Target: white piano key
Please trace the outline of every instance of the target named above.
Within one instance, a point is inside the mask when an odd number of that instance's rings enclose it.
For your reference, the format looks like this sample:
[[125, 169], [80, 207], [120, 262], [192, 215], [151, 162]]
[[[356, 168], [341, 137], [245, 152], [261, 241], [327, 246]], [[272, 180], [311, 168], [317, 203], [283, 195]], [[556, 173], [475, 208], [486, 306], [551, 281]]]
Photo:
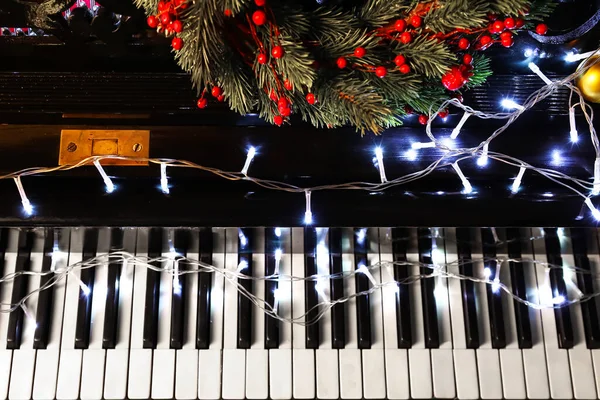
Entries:
[[278, 400], [292, 399], [292, 349], [279, 349], [273, 349], [269, 351], [269, 378], [270, 386], [269, 390], [271, 399]]
[[222, 399], [232, 399], [236, 400], [245, 398], [245, 391], [246, 381], [245, 377], [246, 355], [246, 351], [235, 349], [223, 349], [222, 394]]
[[521, 350], [512, 348], [508, 348], [500, 350], [500, 361], [502, 376], [502, 380], [504, 396], [505, 399], [522, 399], [526, 398], [525, 380], [525, 376], [522, 357]]
[[[51, 288], [54, 292], [52, 305], [49, 335], [46, 350], [38, 351], [36, 356], [35, 375], [33, 390], [33, 397], [35, 400], [42, 399], [54, 399], [56, 396], [56, 390], [58, 377], [59, 359], [59, 354], [61, 342], [61, 336], [63, 325], [63, 318], [66, 284], [66, 280], [60, 280]], [[60, 270], [68, 265], [69, 255], [67, 249], [59, 249], [59, 251], [53, 253], [54, 265], [55, 270]], [[70, 229], [61, 229], [61, 235], [70, 235]]]
[[362, 364], [363, 382], [364, 398], [369, 399], [379, 399], [386, 397], [385, 374], [381, 373], [385, 369], [384, 349], [370, 349], [362, 351]]
[[106, 351], [102, 349], [91, 348], [83, 351], [83, 359], [80, 398], [83, 400], [97, 400], [102, 399], [103, 391], [105, 360]]
[[[550, 397], [550, 392], [548, 382], [548, 374], [546, 366], [546, 359], [541, 321], [541, 315], [540, 311], [530, 307], [529, 312], [532, 334], [532, 349], [522, 349], [527, 394], [528, 398], [539, 399], [546, 399]], [[539, 302], [538, 289], [538, 285], [535, 268], [530, 261], [524, 264], [525, 277], [527, 286], [527, 298], [535, 303]], [[524, 260], [533, 260], [532, 245], [531, 243], [526, 246], [523, 246], [521, 255]], [[531, 229], [525, 229], [521, 231], [521, 235], [526, 238], [531, 237]]]
[[[269, 395], [269, 383], [268, 350], [264, 349], [265, 330], [265, 312], [256, 306], [252, 310], [252, 340], [251, 349], [246, 350], [246, 398], [251, 399], [266, 399]], [[263, 278], [265, 277], [265, 240], [264, 229], [254, 229], [253, 276]], [[259, 279], [253, 282], [253, 293], [260, 298], [264, 298], [265, 288], [265, 280]]]
[[[279, 322], [279, 349], [269, 349], [269, 388], [270, 398], [276, 400], [284, 400], [292, 398], [292, 339], [292, 324], [285, 322]], [[292, 318], [292, 301], [293, 297], [292, 282], [288, 279], [283, 279], [279, 281], [278, 287], [283, 296], [280, 296], [278, 303], [278, 313], [283, 319], [288, 319]], [[292, 275], [291, 232], [289, 228], [281, 228], [282, 257], [280, 263], [280, 273], [283, 277]]]
[[410, 395], [409, 384], [408, 353], [406, 349], [397, 349], [398, 344], [396, 320], [396, 297], [397, 285], [394, 278], [393, 256], [391, 230], [390, 228], [380, 228], [379, 233], [381, 268], [382, 294], [382, 298], [384, 333], [384, 342], [385, 374], [387, 395], [386, 397], [391, 400], [398, 399], [408, 399]]
[[[421, 281], [417, 279], [411, 286], [411, 307], [412, 327], [413, 347], [408, 351], [410, 382], [411, 398], [421, 399], [422, 398], [431, 398], [433, 394], [432, 371], [430, 353], [429, 349], [425, 349], [423, 310], [421, 292]], [[407, 261], [411, 263], [411, 275], [416, 276], [420, 275], [418, 247], [418, 234], [417, 229], [411, 227], [408, 231], [410, 236], [406, 255]]]
[[[63, 323], [57, 386], [56, 391], [56, 398], [59, 400], [71, 400], [79, 397], [82, 360], [82, 350], [74, 349], [79, 291], [80, 273], [80, 269], [73, 269], [67, 277]], [[71, 232], [71, 237], [70, 252], [68, 262], [68, 266], [82, 261], [83, 228], [74, 228]], [[70, 277], [71, 274], [76, 277]]]
[[410, 380], [411, 398], [416, 399], [430, 399], [433, 397], [432, 378], [432, 369], [429, 350], [424, 348], [416, 348], [413, 346], [408, 352], [409, 360]]
[[153, 355], [151, 397], [154, 399], [171, 399], [173, 398], [175, 358], [176, 352], [172, 350], [164, 349], [155, 349]]
[[[117, 341], [114, 349], [108, 349], [106, 352], [106, 365], [104, 385], [104, 398], [108, 400], [115, 400], [122, 399], [127, 397], [127, 381], [129, 362], [130, 334], [134, 328], [131, 327], [132, 319], [132, 306], [134, 302], [134, 264], [130, 263], [125, 260], [122, 265], [119, 283], [119, 297], [118, 328]], [[138, 255], [146, 255], [147, 250], [145, 245], [136, 250], [137, 234], [137, 229], [128, 228], [124, 230], [123, 243], [124, 251]], [[143, 282], [146, 283], [146, 276], [144, 273]], [[143, 328], [143, 320], [139, 323]]]
[[358, 349], [345, 349], [339, 351], [340, 394], [342, 399], [361, 399], [363, 396], [362, 386], [361, 359], [361, 351]]
[[[559, 349], [554, 314], [554, 310], [546, 307], [541, 310], [541, 320], [544, 338], [550, 392], [553, 399], [571, 399], [573, 396], [569, 363], [568, 351], [564, 349]], [[535, 258], [538, 263], [535, 266], [539, 293], [539, 297], [542, 302], [547, 301], [552, 298], [550, 285], [545, 278], [546, 274], [544, 265], [547, 261], [545, 245], [541, 229], [539, 228], [532, 228], [532, 234], [536, 239], [534, 242], [534, 248]]]
[[296, 399], [314, 399], [315, 397], [316, 376], [315, 365], [315, 351], [308, 349], [294, 349], [292, 354], [293, 360], [293, 397]]
[[316, 351], [316, 375], [317, 397], [320, 399], [339, 399], [339, 382], [338, 378], [339, 374], [338, 357], [338, 351], [331, 349], [320, 349]]
[[478, 374], [476, 362], [476, 355], [474, 350], [468, 349], [456, 349], [454, 352], [454, 367], [456, 383], [457, 397], [462, 400], [479, 400], [479, 395]]
[[36, 350], [30, 348], [15, 350], [14, 352], [12, 364], [12, 370], [10, 382], [9, 399], [14, 400], [27, 400], [31, 398], [35, 360], [36, 354]]
[[[209, 349], [214, 350], [221, 350], [223, 347], [223, 329], [224, 307], [224, 292], [225, 280], [222, 274], [218, 273], [213, 273], [211, 289], [211, 310], [210, 339]], [[225, 269], [226, 245], [226, 230], [221, 228], [215, 228], [213, 231], [213, 265], [217, 268], [221, 270]]]
[[151, 397], [152, 368], [153, 364], [153, 351], [150, 349], [133, 349], [130, 354], [128, 388], [128, 398], [133, 399], [147, 399]]
[[[583, 318], [580, 304], [575, 304], [570, 307], [574, 342], [573, 348], [568, 350], [574, 398], [577, 399], [588, 399], [597, 397], [596, 386], [594, 380], [594, 371], [591, 352], [587, 348], [584, 333]], [[567, 230], [566, 234], [559, 238], [560, 242], [562, 260], [565, 267], [575, 268], [575, 263], [572, 251], [572, 246], [570, 232]], [[576, 289], [577, 285], [577, 279], [575, 275], [571, 284], [567, 283], [567, 291]]]
[[217, 400], [221, 399], [221, 350], [215, 349], [199, 350], [198, 369], [198, 398], [202, 400]]
[[[176, 351], [176, 371], [175, 394], [176, 399], [181, 400], [196, 399], [198, 394], [198, 366], [199, 358], [197, 350], [185, 348]], [[188, 275], [189, 277], [193, 275]]]
[[497, 399], [502, 398], [503, 394], [498, 351], [493, 349], [478, 349], [477, 353], [478, 363], [478, 373], [481, 399]]
[[454, 373], [453, 354], [452, 349], [432, 349], [431, 352], [432, 376], [434, 397], [439, 398], [455, 398], [456, 396]]

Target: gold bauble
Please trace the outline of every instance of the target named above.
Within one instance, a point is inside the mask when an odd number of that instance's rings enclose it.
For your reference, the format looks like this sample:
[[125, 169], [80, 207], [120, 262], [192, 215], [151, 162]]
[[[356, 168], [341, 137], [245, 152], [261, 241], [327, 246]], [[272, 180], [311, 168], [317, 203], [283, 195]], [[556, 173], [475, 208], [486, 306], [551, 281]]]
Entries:
[[589, 64], [594, 64], [583, 73], [577, 80], [577, 85], [585, 99], [594, 103], [600, 103], [600, 56], [593, 56], [584, 61], [579, 65], [578, 70], [585, 69]]

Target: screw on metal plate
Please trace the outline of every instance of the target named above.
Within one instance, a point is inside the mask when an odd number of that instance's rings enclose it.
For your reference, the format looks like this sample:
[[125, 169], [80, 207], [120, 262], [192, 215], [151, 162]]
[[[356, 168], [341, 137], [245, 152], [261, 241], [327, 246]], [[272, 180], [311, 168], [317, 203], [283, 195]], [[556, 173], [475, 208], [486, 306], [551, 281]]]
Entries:
[[70, 142], [67, 146], [67, 151], [69, 152], [73, 152], [77, 150], [77, 146], [76, 143], [72, 142]]
[[138, 143], [135, 143], [133, 146], [133, 151], [135, 152], [139, 152], [141, 151], [143, 147], [142, 144]]

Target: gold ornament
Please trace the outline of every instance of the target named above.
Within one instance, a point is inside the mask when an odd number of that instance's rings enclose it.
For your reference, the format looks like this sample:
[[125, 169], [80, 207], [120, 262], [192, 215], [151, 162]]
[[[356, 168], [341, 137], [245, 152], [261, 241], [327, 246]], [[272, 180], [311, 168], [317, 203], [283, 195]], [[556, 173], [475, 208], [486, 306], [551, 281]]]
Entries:
[[594, 103], [600, 103], [600, 56], [596, 55], [585, 60], [579, 65], [578, 70], [585, 68], [590, 64], [594, 64], [583, 73], [577, 80], [577, 85], [585, 99]]

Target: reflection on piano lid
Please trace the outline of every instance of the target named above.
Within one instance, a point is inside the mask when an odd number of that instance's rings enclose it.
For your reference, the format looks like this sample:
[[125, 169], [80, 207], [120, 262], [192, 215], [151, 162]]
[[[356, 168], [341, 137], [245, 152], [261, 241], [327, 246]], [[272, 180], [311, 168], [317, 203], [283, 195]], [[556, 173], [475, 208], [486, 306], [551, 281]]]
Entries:
[[[535, 304], [546, 297], [575, 299], [578, 292], [593, 294], [600, 261], [597, 229], [456, 228], [69, 228], [21, 230], [0, 227], [0, 251], [4, 256], [3, 275], [19, 270], [32, 272], [28, 280], [18, 278], [2, 285], [0, 300], [6, 304], [47, 284], [38, 272], [56, 270], [110, 251], [122, 250], [140, 256], [182, 257], [205, 262], [235, 272], [241, 257], [253, 265], [242, 273], [256, 277], [273, 274], [276, 260], [280, 274], [302, 278], [312, 275], [311, 264], [326, 276], [370, 268], [370, 273], [320, 279], [322, 294], [317, 294], [314, 280], [240, 280], [251, 295], [263, 298], [284, 320], [295, 319], [294, 324], [273, 319], [254, 305], [240, 302], [238, 288], [219, 274], [203, 273], [176, 276], [127, 263], [98, 263], [92, 268], [74, 269], [66, 279], [26, 299], [27, 312], [0, 313], [0, 396], [13, 399], [52, 398], [140, 399], [144, 398], [209, 399], [375, 398], [382, 399], [420, 398], [467, 399], [506, 398], [597, 398], [599, 332], [597, 299], [563, 308], [536, 310], [514, 300], [504, 291], [489, 291], [490, 285], [463, 280], [434, 278], [383, 286], [326, 310], [316, 324], [302, 325], [312, 301], [334, 300], [370, 289], [373, 285], [421, 274], [419, 262], [432, 263], [447, 273], [479, 277], [497, 274], [507, 289]], [[576, 279], [555, 268], [547, 275], [545, 263], [582, 268]], [[492, 266], [489, 257], [511, 260]], [[82, 331], [88, 332], [84, 342], [78, 338]], [[83, 280], [90, 294], [81, 293]]]

